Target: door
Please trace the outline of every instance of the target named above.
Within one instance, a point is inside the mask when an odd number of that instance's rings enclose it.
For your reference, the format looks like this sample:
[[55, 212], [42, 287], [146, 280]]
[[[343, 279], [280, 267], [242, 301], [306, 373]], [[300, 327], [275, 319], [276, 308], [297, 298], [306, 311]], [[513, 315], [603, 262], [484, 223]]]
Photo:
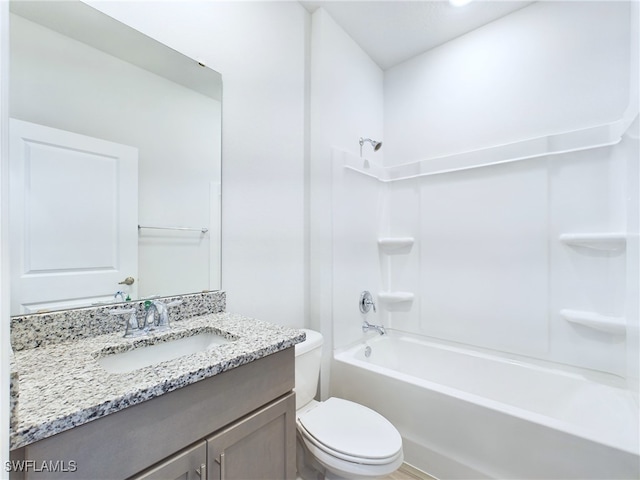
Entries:
[[136, 148], [27, 122], [10, 119], [10, 207], [11, 315], [78, 306], [113, 300], [115, 292], [122, 290], [136, 298], [137, 283], [130, 286], [118, 285], [127, 277], [137, 278], [137, 171], [138, 152]]
[[248, 416], [217, 434], [207, 439], [208, 448], [207, 455], [207, 470], [209, 480], [283, 480], [296, 478], [295, 456], [296, 452], [295, 437], [295, 395], [291, 393], [274, 403]]

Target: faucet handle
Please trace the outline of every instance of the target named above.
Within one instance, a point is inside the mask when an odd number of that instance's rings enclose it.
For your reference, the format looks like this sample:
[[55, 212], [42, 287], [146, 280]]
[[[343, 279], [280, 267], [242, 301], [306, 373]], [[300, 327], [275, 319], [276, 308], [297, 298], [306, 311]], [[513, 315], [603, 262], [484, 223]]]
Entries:
[[359, 308], [361, 313], [368, 313], [372, 307], [375, 314], [376, 308], [375, 303], [372, 296], [370, 292], [365, 290], [366, 291], [361, 292], [359, 303]]
[[120, 315], [124, 315], [131, 314], [126, 322], [126, 329], [124, 335], [126, 337], [142, 335], [144, 332], [140, 329], [136, 313], [136, 308], [130, 308], [126, 309], [113, 309], [108, 312], [114, 316]]
[[166, 329], [170, 328], [170, 325], [168, 308], [173, 307], [179, 305], [183, 303], [183, 299], [181, 297], [180, 299], [167, 303], [160, 302], [162, 306], [159, 310], [160, 316], [159, 320], [158, 327], [162, 329]]

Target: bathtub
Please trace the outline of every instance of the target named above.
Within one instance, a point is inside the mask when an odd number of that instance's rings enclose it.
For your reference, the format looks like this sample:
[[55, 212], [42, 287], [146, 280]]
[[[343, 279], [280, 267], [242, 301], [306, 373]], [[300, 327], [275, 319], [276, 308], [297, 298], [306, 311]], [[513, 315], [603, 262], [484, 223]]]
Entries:
[[331, 373], [331, 395], [349, 399], [368, 406], [388, 418], [402, 434], [406, 462], [440, 479], [470, 478], [521, 479], [640, 479], [640, 466], [637, 398], [624, 388], [624, 380], [595, 372], [477, 351], [389, 330], [387, 335], [374, 337], [334, 354]]

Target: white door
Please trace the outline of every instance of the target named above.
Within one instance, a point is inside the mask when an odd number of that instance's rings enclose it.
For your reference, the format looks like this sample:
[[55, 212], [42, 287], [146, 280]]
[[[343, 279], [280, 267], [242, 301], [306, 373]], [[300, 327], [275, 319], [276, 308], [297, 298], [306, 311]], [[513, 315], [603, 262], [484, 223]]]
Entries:
[[137, 282], [129, 287], [118, 283], [128, 277], [137, 278], [137, 258], [138, 152], [136, 148], [27, 122], [10, 119], [10, 231], [11, 315], [78, 306], [113, 300], [115, 292], [122, 290], [136, 298]]

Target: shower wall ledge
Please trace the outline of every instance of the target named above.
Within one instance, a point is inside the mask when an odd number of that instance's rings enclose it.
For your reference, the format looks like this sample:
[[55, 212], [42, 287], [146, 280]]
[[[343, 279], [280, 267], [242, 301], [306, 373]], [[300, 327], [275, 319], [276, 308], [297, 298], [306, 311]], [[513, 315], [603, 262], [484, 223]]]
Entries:
[[626, 249], [627, 234], [619, 232], [612, 232], [610, 233], [567, 233], [559, 235], [559, 240], [563, 243], [567, 245], [605, 251], [620, 251]]
[[636, 139], [638, 124], [638, 112], [635, 111], [616, 121], [592, 127], [524, 140], [466, 152], [431, 158], [389, 167], [380, 166], [371, 161], [346, 152], [344, 168], [375, 178], [381, 182], [387, 183], [488, 166], [593, 149], [618, 144], [626, 134]]
[[410, 252], [415, 241], [414, 237], [383, 237], [378, 239], [378, 244], [381, 251], [389, 255], [406, 254]]
[[592, 312], [578, 311], [565, 309], [560, 311], [560, 315], [568, 322], [581, 325], [603, 332], [615, 335], [622, 336], [626, 336], [626, 320], [622, 317], [611, 317], [602, 315]]

